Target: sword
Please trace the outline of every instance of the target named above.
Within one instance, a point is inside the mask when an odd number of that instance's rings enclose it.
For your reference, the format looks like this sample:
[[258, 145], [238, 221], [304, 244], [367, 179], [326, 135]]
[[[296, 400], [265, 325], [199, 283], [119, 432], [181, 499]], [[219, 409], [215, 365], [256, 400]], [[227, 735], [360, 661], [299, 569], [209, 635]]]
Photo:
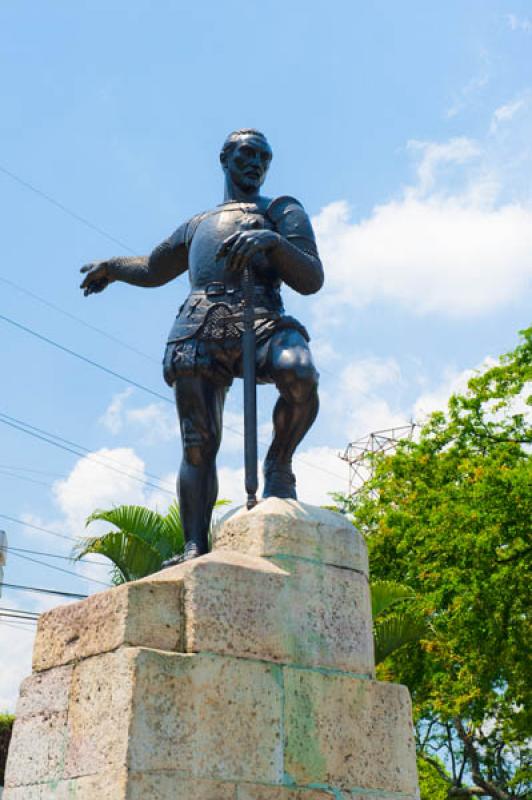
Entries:
[[258, 476], [257, 419], [256, 362], [255, 312], [254, 303], [255, 289], [253, 272], [251, 266], [247, 265], [244, 270], [242, 277], [243, 299], [243, 332], [242, 337], [243, 359], [244, 409], [244, 443], [245, 487], [247, 495], [247, 509], [251, 510], [257, 503]]

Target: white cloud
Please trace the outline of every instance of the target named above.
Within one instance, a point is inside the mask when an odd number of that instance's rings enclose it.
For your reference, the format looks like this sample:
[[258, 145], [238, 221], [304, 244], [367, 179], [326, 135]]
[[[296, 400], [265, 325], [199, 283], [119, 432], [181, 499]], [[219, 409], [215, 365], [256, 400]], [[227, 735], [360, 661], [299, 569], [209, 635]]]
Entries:
[[314, 220], [320, 248], [327, 272], [326, 300], [314, 306], [315, 314], [324, 321], [327, 317], [323, 310], [329, 306], [359, 308], [378, 301], [397, 303], [416, 314], [436, 313], [445, 316], [463, 316], [484, 314], [498, 307], [509, 304], [524, 292], [532, 274], [532, 210], [516, 204], [487, 208], [470, 192], [468, 196], [418, 198], [410, 195], [375, 208], [370, 217], [359, 222], [351, 222], [349, 205], [342, 201], [333, 203], [324, 208]]
[[460, 371], [450, 368], [445, 369], [441, 383], [432, 389], [424, 392], [418, 397], [414, 405], [414, 417], [418, 423], [422, 423], [433, 411], [446, 411], [448, 401], [452, 394], [458, 394], [465, 393], [469, 380], [476, 375], [494, 366], [499, 362], [488, 355], [478, 367]]
[[133, 389], [129, 387], [114, 396], [111, 402], [103, 414], [97, 421], [113, 434], [117, 434], [124, 428], [124, 407], [128, 399], [133, 393]]
[[35, 632], [34, 627], [27, 624], [20, 628], [1, 620], [0, 628], [0, 711], [14, 712], [19, 690], [20, 684], [24, 678], [31, 674], [32, 651]]
[[408, 195], [418, 197], [423, 196], [434, 187], [439, 167], [447, 165], [461, 165], [480, 155], [480, 149], [478, 144], [472, 140], [465, 137], [455, 137], [446, 142], [427, 142], [416, 140], [410, 140], [407, 144], [407, 149], [421, 154], [421, 158], [417, 167], [418, 184], [408, 190]]
[[511, 121], [518, 112], [526, 106], [526, 102], [524, 98], [520, 98], [506, 104], [502, 105], [495, 110], [492, 116], [490, 127], [490, 133], [495, 133], [501, 123], [505, 123]]
[[128, 388], [114, 396], [108, 407], [98, 421], [115, 436], [128, 428], [132, 428], [136, 436], [140, 436], [142, 443], [152, 445], [173, 440], [177, 437], [177, 417], [176, 412], [171, 405], [160, 402], [155, 402], [142, 406], [128, 408], [127, 403], [133, 392], [132, 388]]
[[488, 60], [485, 53], [483, 53], [483, 73], [472, 77], [455, 95], [452, 105], [446, 110], [445, 115], [448, 119], [456, 116], [467, 107], [477, 93], [478, 93], [488, 84], [489, 80]]
[[[115, 505], [130, 503], [143, 503], [145, 498], [145, 488], [141, 482], [146, 479], [144, 461], [130, 448], [102, 448], [77, 462], [67, 478], [53, 483], [53, 493], [57, 504], [65, 519], [65, 525], [72, 535], [78, 536], [84, 531], [86, 517], [97, 508], [109, 508]], [[111, 471], [108, 466], [114, 467]]]

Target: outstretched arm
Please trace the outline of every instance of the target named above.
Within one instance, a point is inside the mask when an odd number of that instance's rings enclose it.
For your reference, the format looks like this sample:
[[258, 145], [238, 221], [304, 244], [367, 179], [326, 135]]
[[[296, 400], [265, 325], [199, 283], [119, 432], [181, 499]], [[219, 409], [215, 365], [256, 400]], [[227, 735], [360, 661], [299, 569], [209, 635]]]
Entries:
[[182, 225], [167, 239], [154, 249], [150, 256], [117, 257], [102, 261], [90, 263], [81, 268], [81, 272], [86, 274], [80, 288], [84, 291], [85, 296], [102, 291], [108, 285], [116, 280], [140, 286], [154, 287], [163, 285], [186, 271], [188, 267], [188, 257], [185, 240], [186, 225]]
[[248, 230], [233, 234], [223, 244], [218, 255], [227, 257], [226, 267], [231, 271], [241, 272], [257, 252], [261, 251], [267, 254], [269, 264], [274, 266], [280, 278], [293, 289], [302, 294], [311, 294], [316, 292], [322, 287], [324, 279], [323, 268], [318, 253], [310, 221], [300, 203], [293, 198], [281, 197], [271, 203], [266, 214], [275, 225], [275, 230]]

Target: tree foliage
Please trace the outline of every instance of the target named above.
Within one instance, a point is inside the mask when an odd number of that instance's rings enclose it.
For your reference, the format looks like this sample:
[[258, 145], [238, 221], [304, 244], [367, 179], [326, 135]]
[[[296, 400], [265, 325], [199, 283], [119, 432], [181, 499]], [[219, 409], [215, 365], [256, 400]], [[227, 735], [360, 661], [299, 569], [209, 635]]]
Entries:
[[374, 579], [402, 582], [412, 588], [430, 619], [431, 637], [391, 655], [382, 667], [386, 676], [407, 684], [412, 691], [423, 780], [434, 783], [433, 789], [424, 788], [424, 797], [431, 800], [446, 786], [446, 797], [487, 797], [505, 800], [528, 797], [531, 789], [531, 769], [527, 746], [531, 736], [530, 631], [529, 627], [532, 496], [531, 431], [532, 329], [528, 329], [515, 350], [501, 358], [497, 364], [472, 378], [465, 393], [452, 396], [446, 412], [433, 413], [414, 441], [403, 441], [394, 454], [376, 458], [374, 478], [355, 499], [342, 498], [344, 508], [367, 537]]
[[3, 786], [4, 782], [5, 768], [7, 759], [8, 749], [11, 737], [13, 724], [15, 719], [13, 715], [2, 713], [0, 713], [0, 786]]
[[119, 584], [144, 577], [161, 569], [163, 561], [184, 550], [184, 533], [178, 505], [173, 503], [165, 516], [143, 506], [123, 505], [107, 510], [98, 510], [89, 516], [86, 523], [87, 526], [96, 521], [106, 521], [117, 528], [101, 535], [85, 538], [74, 549], [75, 558], [79, 559], [90, 553], [102, 555], [108, 558], [113, 564], [113, 583]]

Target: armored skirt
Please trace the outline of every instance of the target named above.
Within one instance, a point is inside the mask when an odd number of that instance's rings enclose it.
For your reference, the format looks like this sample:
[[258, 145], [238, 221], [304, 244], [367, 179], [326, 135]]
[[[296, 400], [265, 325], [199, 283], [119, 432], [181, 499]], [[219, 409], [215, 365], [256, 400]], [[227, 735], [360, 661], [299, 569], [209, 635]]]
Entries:
[[[242, 377], [242, 352], [243, 310], [241, 289], [226, 289], [223, 284], [210, 284], [203, 290], [193, 291], [180, 309], [170, 332], [163, 361], [164, 380], [171, 386], [182, 376], [201, 376], [219, 385], [230, 386], [234, 377]], [[284, 329], [294, 329], [300, 332], [308, 343], [309, 337], [305, 327], [294, 318], [285, 314], [278, 288], [258, 285], [255, 290], [256, 369], [258, 383], [270, 383], [274, 381], [269, 371], [269, 353], [271, 340], [275, 333]]]

